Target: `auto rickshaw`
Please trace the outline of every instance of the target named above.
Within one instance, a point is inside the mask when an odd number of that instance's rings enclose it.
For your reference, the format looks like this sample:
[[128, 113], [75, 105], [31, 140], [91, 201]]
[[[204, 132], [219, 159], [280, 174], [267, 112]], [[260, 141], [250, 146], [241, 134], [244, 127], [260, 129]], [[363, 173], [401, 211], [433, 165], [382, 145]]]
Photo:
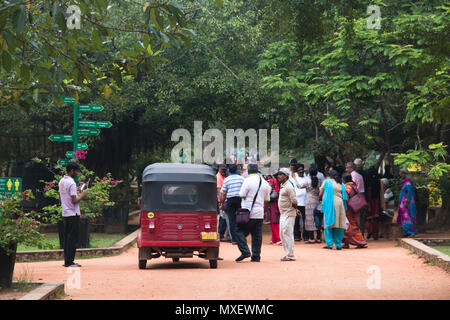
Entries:
[[191, 258], [195, 255], [201, 258], [209, 260], [210, 268], [217, 268], [217, 261], [219, 257], [219, 240], [217, 232], [217, 197], [216, 176], [214, 171], [210, 166], [201, 164], [161, 163], [156, 163], [148, 166], [144, 169], [142, 178], [142, 193], [140, 219], [141, 231], [138, 236], [139, 260], [139, 269], [146, 269], [147, 260], [161, 257], [172, 258], [173, 262], [178, 262], [180, 258]]

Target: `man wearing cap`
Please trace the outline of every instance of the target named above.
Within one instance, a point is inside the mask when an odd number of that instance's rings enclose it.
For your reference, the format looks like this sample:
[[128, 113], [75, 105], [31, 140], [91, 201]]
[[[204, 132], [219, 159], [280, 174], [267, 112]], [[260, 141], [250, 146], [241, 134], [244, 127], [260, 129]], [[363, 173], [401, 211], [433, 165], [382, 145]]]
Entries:
[[283, 246], [286, 255], [280, 261], [295, 261], [294, 251], [294, 225], [296, 216], [301, 214], [300, 213], [297, 207], [297, 201], [295, 189], [289, 180], [289, 169], [283, 168], [278, 171], [278, 179], [281, 183], [278, 204], [280, 215], [280, 220], [279, 224], [280, 228], [280, 235]]
[[[262, 176], [258, 174], [258, 168], [257, 164], [249, 164], [247, 168], [249, 176], [244, 181], [240, 190], [239, 195], [242, 199], [241, 206], [242, 208], [250, 210], [250, 221], [245, 225], [238, 225], [236, 236], [237, 243], [241, 254], [235, 261], [238, 262], [250, 257], [252, 262], [259, 262], [262, 242], [262, 229], [264, 217], [264, 213], [267, 212], [270, 196], [271, 188], [267, 181]], [[248, 247], [246, 237], [251, 234], [252, 240], [251, 253]], [[252, 207], [253, 199], [255, 199], [253, 205]]]

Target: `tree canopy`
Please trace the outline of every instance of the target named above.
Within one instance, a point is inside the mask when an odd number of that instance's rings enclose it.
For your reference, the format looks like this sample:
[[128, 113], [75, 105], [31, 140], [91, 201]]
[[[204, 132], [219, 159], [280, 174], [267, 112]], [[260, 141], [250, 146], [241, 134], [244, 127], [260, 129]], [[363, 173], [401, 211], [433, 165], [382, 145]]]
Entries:
[[[101, 103], [106, 109], [99, 115], [86, 115], [86, 119], [111, 121], [114, 127], [102, 131], [99, 137], [83, 138], [90, 145], [87, 165], [100, 174], [111, 172], [117, 177], [138, 176], [143, 166], [153, 161], [169, 159], [172, 131], [178, 128], [192, 129], [194, 120], [203, 120], [204, 131], [208, 128], [279, 128], [281, 156], [312, 155], [321, 166], [327, 161], [344, 163], [357, 157], [366, 158], [368, 164], [379, 166], [384, 159], [393, 165], [395, 157], [412, 160], [415, 152], [423, 151], [431, 154], [436, 146], [443, 151], [435, 160], [447, 164], [449, 142], [449, 4], [442, 0], [415, 2], [403, 0], [397, 1], [266, 0], [182, 1], [80, 1], [73, 1], [81, 10], [80, 29], [67, 29], [69, 15], [66, 1], [4, 1], [0, 8], [0, 151], [0, 163], [5, 173], [14, 162], [29, 160], [35, 156], [57, 159], [64, 156], [68, 144], [51, 142], [46, 138], [53, 133], [71, 133], [71, 107], [62, 103], [60, 95], [76, 95], [82, 103]], [[368, 10], [369, 5], [379, 6], [380, 28], [372, 28], [368, 22], [373, 14]], [[444, 176], [449, 168], [440, 165], [439, 173]]]

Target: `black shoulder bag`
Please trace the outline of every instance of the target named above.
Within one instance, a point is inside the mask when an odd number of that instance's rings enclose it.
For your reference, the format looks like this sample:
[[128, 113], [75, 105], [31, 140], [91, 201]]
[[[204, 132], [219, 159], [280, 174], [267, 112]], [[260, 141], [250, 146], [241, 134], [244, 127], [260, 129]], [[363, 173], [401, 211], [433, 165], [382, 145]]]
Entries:
[[253, 200], [252, 205], [250, 209], [241, 208], [237, 210], [236, 215], [236, 223], [239, 225], [244, 225], [250, 222], [250, 213], [253, 207], [259, 192], [262, 181], [261, 176], [260, 178], [259, 185]]

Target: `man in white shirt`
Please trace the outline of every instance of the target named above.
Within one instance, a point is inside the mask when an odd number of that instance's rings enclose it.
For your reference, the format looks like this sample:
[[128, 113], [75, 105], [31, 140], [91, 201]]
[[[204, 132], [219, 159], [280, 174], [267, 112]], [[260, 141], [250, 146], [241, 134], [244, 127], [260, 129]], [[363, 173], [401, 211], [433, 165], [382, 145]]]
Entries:
[[[241, 208], [250, 210], [250, 221], [245, 225], [238, 225], [236, 236], [237, 243], [241, 254], [236, 260], [238, 262], [251, 256], [251, 262], [259, 262], [262, 242], [262, 227], [264, 218], [264, 214], [267, 210], [270, 199], [271, 188], [267, 181], [260, 175], [258, 173], [258, 166], [255, 164], [249, 164], [247, 168], [249, 176], [244, 181], [240, 190], [239, 195], [242, 199], [241, 204]], [[251, 233], [252, 241], [252, 247], [250, 253], [246, 237]]]
[[[294, 187], [296, 195], [297, 201], [297, 208], [301, 211], [301, 216], [296, 216], [295, 221], [293, 232], [294, 232], [294, 237], [295, 241], [301, 241], [302, 235], [302, 226], [304, 225], [305, 215], [306, 191], [303, 187], [302, 189], [296, 187], [296, 185], [301, 184], [307, 180], [307, 178], [304, 173], [304, 164], [300, 163], [295, 165], [294, 171], [290, 173], [289, 179]], [[305, 238], [305, 233], [303, 237]], [[303, 239], [307, 241], [308, 239]]]
[[60, 181], [58, 186], [59, 188], [60, 199], [62, 207], [62, 213], [64, 225], [64, 267], [82, 267], [74, 261], [79, 233], [79, 227], [80, 213], [79, 202], [87, 196], [87, 191], [82, 192], [78, 198], [77, 195], [77, 188], [74, 179], [79, 173], [80, 169], [77, 163], [73, 162], [69, 162], [66, 167], [67, 173]]

